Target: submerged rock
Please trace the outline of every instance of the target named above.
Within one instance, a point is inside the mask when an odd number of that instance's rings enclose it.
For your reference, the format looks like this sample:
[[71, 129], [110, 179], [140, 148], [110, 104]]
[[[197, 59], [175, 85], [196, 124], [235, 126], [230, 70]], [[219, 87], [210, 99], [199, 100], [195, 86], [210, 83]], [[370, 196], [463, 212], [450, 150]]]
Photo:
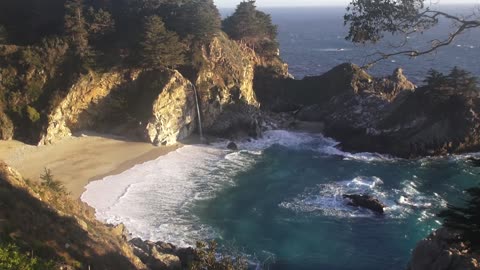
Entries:
[[237, 143], [236, 145], [234, 142], [229, 142], [227, 146], [227, 149], [235, 151], [239, 150], [238, 149]]
[[473, 166], [478, 167], [480, 167], [480, 158], [477, 158], [471, 157], [467, 159], [469, 163]]
[[342, 197], [349, 200], [348, 205], [356, 207], [360, 207], [368, 209], [376, 213], [383, 214], [384, 212], [385, 205], [383, 204], [377, 199], [369, 195], [364, 195], [352, 194], [350, 195], [346, 194]]

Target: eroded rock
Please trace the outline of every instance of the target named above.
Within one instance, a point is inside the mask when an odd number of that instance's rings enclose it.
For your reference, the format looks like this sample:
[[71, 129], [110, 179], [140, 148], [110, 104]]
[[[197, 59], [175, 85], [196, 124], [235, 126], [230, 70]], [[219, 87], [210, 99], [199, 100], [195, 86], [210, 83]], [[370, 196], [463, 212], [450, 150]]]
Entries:
[[360, 207], [368, 209], [374, 212], [379, 214], [383, 214], [384, 212], [385, 205], [382, 203], [377, 199], [369, 195], [350, 194], [346, 194], [342, 197], [349, 200], [348, 205], [356, 207]]

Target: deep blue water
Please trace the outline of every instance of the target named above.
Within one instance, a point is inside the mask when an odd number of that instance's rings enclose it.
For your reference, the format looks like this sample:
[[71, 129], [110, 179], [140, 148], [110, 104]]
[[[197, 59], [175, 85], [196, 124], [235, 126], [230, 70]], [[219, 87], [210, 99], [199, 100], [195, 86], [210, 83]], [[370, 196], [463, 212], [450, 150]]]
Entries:
[[[361, 66], [374, 59], [367, 56], [378, 51], [391, 52], [397, 50], [390, 45], [397, 46], [405, 39], [387, 37], [377, 45], [356, 45], [344, 39], [348, 31], [343, 22], [343, 16], [345, 12], [345, 7], [305, 7], [303, 8], [265, 8], [264, 11], [272, 15], [273, 22], [278, 25], [279, 34], [278, 38], [281, 49], [281, 57], [289, 64], [291, 73], [298, 79], [308, 75], [318, 75], [327, 71], [335, 66], [345, 62], [351, 62]], [[452, 45], [441, 49], [434, 53], [413, 59], [405, 56], [399, 56], [383, 61], [369, 71], [375, 75], [390, 75], [396, 67], [403, 67], [409, 78], [416, 83], [421, 83], [427, 71], [432, 68], [445, 72], [450, 71], [454, 66], [458, 66], [480, 76], [480, 66], [477, 61], [480, 57], [480, 28], [463, 33]], [[453, 29], [451, 23], [443, 22], [438, 26], [422, 34], [411, 35], [402, 50], [410, 48], [427, 48], [433, 39], [446, 38]], [[470, 14], [473, 10], [471, 5], [461, 5], [456, 7], [449, 6], [437, 7], [453, 14]], [[222, 9], [221, 13], [225, 16], [232, 13], [234, 9]]]

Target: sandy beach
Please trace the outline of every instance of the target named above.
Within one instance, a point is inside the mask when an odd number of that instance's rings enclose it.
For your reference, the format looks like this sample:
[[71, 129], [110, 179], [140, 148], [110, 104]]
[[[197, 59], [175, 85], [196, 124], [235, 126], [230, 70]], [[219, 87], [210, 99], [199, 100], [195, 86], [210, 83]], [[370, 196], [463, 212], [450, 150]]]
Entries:
[[0, 158], [20, 172], [24, 177], [37, 182], [45, 167], [50, 169], [55, 179], [61, 181], [74, 198], [79, 198], [84, 191], [84, 187], [91, 181], [100, 179], [106, 176], [120, 173], [138, 164], [155, 159], [179, 148], [179, 145], [164, 147], [156, 147], [148, 143], [127, 141], [120, 138], [110, 137], [99, 135], [83, 135], [76, 137], [69, 137], [53, 145], [39, 146], [31, 146], [18, 141], [0, 141]]

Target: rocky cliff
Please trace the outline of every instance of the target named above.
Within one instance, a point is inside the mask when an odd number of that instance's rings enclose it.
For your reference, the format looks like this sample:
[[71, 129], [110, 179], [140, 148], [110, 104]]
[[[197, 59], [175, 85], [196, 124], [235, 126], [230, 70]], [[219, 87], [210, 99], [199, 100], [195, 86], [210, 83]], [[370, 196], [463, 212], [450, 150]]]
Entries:
[[[219, 34], [197, 54], [198, 61], [194, 70], [148, 70], [116, 69], [106, 72], [90, 71], [73, 78], [67, 86], [57, 85], [59, 91], [48, 94], [41, 98], [48, 106], [43, 105], [42, 114], [36, 122], [20, 121], [13, 123], [7, 115], [0, 111], [0, 121], [2, 125], [0, 132], [0, 139], [23, 138], [15, 131], [20, 131], [20, 126], [32, 126], [29, 132], [25, 132], [31, 141], [41, 144], [51, 144], [67, 136], [86, 130], [119, 135], [162, 145], [172, 144], [191, 135], [198, 127], [194, 90], [198, 90], [199, 101], [204, 130], [217, 136], [228, 136], [240, 127], [249, 129], [256, 134], [261, 123], [259, 105], [254, 88], [254, 77], [258, 67], [270, 67], [278, 72], [277, 76], [286, 76], [288, 68], [278, 57], [267, 59], [258, 56], [253, 50], [229, 39], [225, 34]], [[55, 83], [45, 79], [41, 87]], [[235, 119], [231, 120], [233, 114]]]
[[0, 239], [2, 243], [9, 242], [15, 243], [23, 250], [30, 252], [43, 259], [55, 261], [58, 266], [69, 266], [73, 269], [130, 269], [147, 269], [144, 265], [135, 255], [119, 229], [106, 226], [95, 219], [94, 211], [82, 203], [70, 199], [60, 191], [41, 185], [34, 185], [26, 182], [19, 173], [0, 161]]
[[302, 80], [284, 79], [273, 79], [266, 83], [259, 82], [256, 91], [266, 108], [275, 111], [294, 111], [298, 120], [321, 122], [325, 124], [325, 134], [341, 141], [341, 147], [348, 151], [371, 152], [384, 153], [402, 157], [410, 157], [456, 153], [480, 150], [480, 123], [478, 115], [480, 108], [480, 98], [478, 94], [467, 93], [460, 90], [448, 91], [429, 86], [423, 86], [418, 88], [405, 77], [401, 69], [396, 69], [392, 75], [384, 78], [374, 78], [358, 67], [351, 64], [343, 64], [320, 76], [308, 77]]
[[467, 247], [467, 245], [459, 240], [459, 234], [448, 229], [442, 228], [433, 233], [423, 240], [419, 242], [413, 251], [411, 260], [408, 266], [407, 270], [473, 270], [480, 269], [480, 254], [473, 252]]

